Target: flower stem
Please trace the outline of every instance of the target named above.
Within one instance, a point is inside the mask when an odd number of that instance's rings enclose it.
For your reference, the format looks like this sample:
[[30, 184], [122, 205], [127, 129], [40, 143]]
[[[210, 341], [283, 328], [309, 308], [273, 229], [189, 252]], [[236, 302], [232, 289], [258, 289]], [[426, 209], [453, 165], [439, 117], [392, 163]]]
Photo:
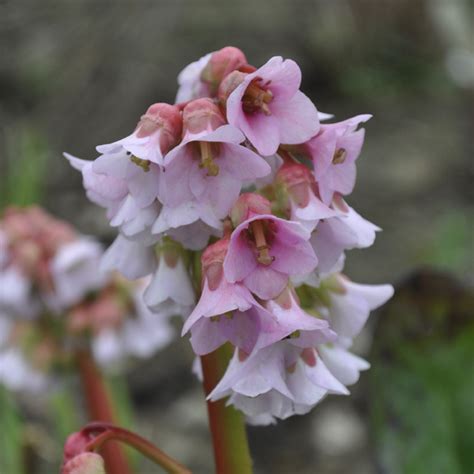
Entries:
[[[91, 420], [112, 423], [115, 421], [115, 417], [110, 398], [100, 372], [95, 363], [89, 351], [81, 351], [76, 354], [76, 359], [79, 370], [87, 407]], [[101, 453], [105, 461], [106, 469], [108, 474], [131, 474], [132, 471], [125, 454], [121, 446], [114, 442], [110, 442], [101, 449]]]
[[[225, 405], [225, 400], [220, 400], [215, 402], [207, 401], [209, 423], [213, 442], [216, 470], [216, 474], [249, 474], [253, 472], [243, 415], [232, 407]], [[211, 353], [201, 357], [204, 390], [207, 395], [212, 391], [224, 373], [231, 356], [231, 348], [228, 344]]]
[[92, 441], [87, 447], [88, 450], [96, 450], [100, 448], [107, 442], [111, 440], [121, 441], [132, 447], [151, 460], [162, 467], [170, 474], [192, 474], [189, 470], [144, 438], [128, 430], [113, 425], [103, 424], [91, 424], [86, 428], [92, 431], [96, 428], [105, 428], [105, 431]]

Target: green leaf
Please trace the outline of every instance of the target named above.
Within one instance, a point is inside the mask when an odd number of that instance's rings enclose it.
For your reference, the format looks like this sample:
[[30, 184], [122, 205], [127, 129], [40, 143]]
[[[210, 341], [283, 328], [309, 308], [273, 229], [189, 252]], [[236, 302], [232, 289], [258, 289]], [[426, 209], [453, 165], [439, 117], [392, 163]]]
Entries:
[[23, 447], [22, 438], [22, 422], [13, 399], [4, 387], [0, 385], [0, 444], [1, 448], [0, 453], [0, 473], [17, 474], [24, 474], [24, 470], [22, 452]]

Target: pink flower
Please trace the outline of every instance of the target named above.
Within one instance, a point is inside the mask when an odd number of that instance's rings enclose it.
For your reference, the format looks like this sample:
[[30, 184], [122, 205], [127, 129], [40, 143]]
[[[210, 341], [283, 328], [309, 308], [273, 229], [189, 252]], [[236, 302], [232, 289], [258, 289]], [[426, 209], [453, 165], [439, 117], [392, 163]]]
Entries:
[[153, 245], [145, 245], [144, 242], [131, 240], [121, 234], [119, 234], [111, 245], [103, 255], [100, 267], [102, 271], [107, 272], [114, 270], [118, 271], [127, 278], [132, 280], [152, 274], [156, 268], [157, 263]]
[[270, 167], [260, 156], [240, 144], [245, 138], [239, 130], [226, 124], [217, 106], [207, 99], [199, 99], [188, 104], [183, 111], [185, 134], [182, 143], [168, 153], [165, 158], [166, 171], [163, 173], [160, 194], [161, 200], [166, 206], [174, 208], [192, 200], [200, 204], [209, 204], [218, 218], [222, 218], [227, 215], [238, 196], [243, 182], [249, 182], [270, 173]]
[[131, 290], [132, 313], [126, 315], [121, 325], [110, 325], [101, 329], [92, 339], [92, 350], [94, 357], [101, 366], [110, 370], [123, 365], [127, 358], [134, 357], [145, 359], [150, 357], [172, 341], [174, 332], [170, 320], [170, 314], [156, 314], [150, 311], [144, 302], [143, 296], [145, 288], [149, 285], [149, 278], [138, 281]]
[[176, 98], [176, 102], [185, 102], [204, 97], [209, 97], [214, 96], [221, 81], [231, 72], [245, 65], [247, 61], [243, 52], [237, 48], [233, 47], [225, 47], [220, 50], [206, 55], [185, 67], [180, 73], [178, 77], [179, 88]]
[[54, 288], [53, 304], [63, 307], [77, 303], [85, 297], [88, 292], [101, 288], [106, 282], [106, 278], [104, 274], [98, 271], [99, 262], [103, 252], [101, 245], [91, 239], [83, 238], [61, 246], [51, 262], [51, 271], [53, 280]]
[[319, 345], [318, 351], [321, 358], [328, 369], [334, 376], [337, 379], [344, 385], [353, 385], [358, 381], [361, 371], [367, 370], [370, 368], [370, 364], [363, 359], [349, 352], [343, 345], [337, 344]]
[[237, 283], [230, 283], [224, 278], [223, 263], [229, 244], [228, 239], [222, 239], [207, 248], [202, 257], [203, 275], [203, 287], [201, 297], [196, 307], [185, 323], [183, 330], [183, 335], [191, 330], [191, 343], [195, 352], [200, 355], [211, 352], [226, 342], [229, 341], [247, 354], [253, 351], [258, 341], [260, 346], [268, 345], [288, 335], [291, 331], [278, 324], [275, 317], [257, 302], [246, 287]]
[[156, 213], [156, 200], [158, 193], [160, 171], [158, 165], [150, 163], [143, 168], [130, 161], [129, 153], [122, 149], [120, 151], [101, 156], [93, 162], [77, 158], [65, 153], [65, 156], [74, 168], [80, 170], [83, 177], [83, 182], [88, 198], [93, 202], [107, 209], [107, 216], [110, 220], [112, 226], [121, 227], [135, 220], [143, 220], [142, 211], [145, 210], [146, 216], [150, 211]]
[[322, 282], [322, 287], [326, 288], [328, 292], [328, 315], [331, 326], [340, 337], [353, 338], [361, 331], [366, 322], [371, 311], [386, 303], [392, 296], [394, 291], [392, 286], [388, 284], [380, 285], [366, 285], [354, 283], [342, 275], [334, 275]]
[[[224, 262], [225, 277], [230, 283], [241, 282], [252, 292], [262, 299], [270, 299], [275, 297], [287, 286], [289, 275], [309, 273], [317, 266], [317, 259], [309, 242], [310, 234], [298, 223], [278, 218], [270, 214], [258, 214], [245, 219], [236, 227], [231, 236], [229, 249]], [[237, 204], [243, 199], [247, 195], [242, 195]]]
[[158, 260], [158, 266], [144, 295], [144, 300], [151, 311], [160, 314], [166, 314], [170, 316], [177, 315], [184, 317], [188, 316], [195, 302], [195, 297], [193, 288], [189, 273], [184, 261], [183, 250], [177, 243], [167, 239], [156, 249]]
[[211, 206], [207, 203], [200, 203], [196, 201], [189, 201], [175, 207], [165, 206], [164, 205], [159, 215], [152, 228], [152, 233], [166, 235], [183, 245], [183, 247], [192, 250], [200, 250], [207, 246], [210, 236], [220, 237], [222, 233], [222, 222], [215, 214]]
[[311, 237], [311, 244], [318, 259], [318, 272], [323, 273], [332, 273], [335, 265], [337, 265], [344, 251], [349, 249], [370, 247], [373, 243], [376, 236], [376, 232], [381, 230], [380, 228], [362, 217], [352, 208], [348, 206], [340, 196], [336, 195], [333, 201], [332, 208], [339, 213], [337, 216], [319, 221], [316, 230]]
[[[138, 123], [134, 132], [125, 138], [110, 144], [101, 145], [96, 148], [98, 152], [106, 155], [119, 153], [124, 150], [128, 152], [128, 156], [138, 165], [146, 169], [149, 162], [159, 165], [163, 165], [163, 158], [166, 153], [179, 143], [181, 137], [182, 127], [182, 120], [180, 111], [178, 107], [164, 103], [156, 103], [149, 107]], [[111, 173], [111, 169], [107, 167], [106, 171], [107, 174]]]
[[229, 396], [228, 403], [234, 406], [256, 422], [267, 424], [273, 422], [275, 418], [285, 419], [295, 414], [303, 414], [309, 412], [327, 393], [344, 394], [349, 393], [345, 386], [338, 381], [327, 368], [314, 348], [301, 349], [290, 344], [285, 340], [262, 349], [252, 354], [243, 361], [237, 350], [222, 379], [210, 394], [209, 399], [216, 400]]
[[318, 183], [321, 197], [324, 203], [330, 204], [334, 193], [337, 192], [343, 195], [350, 194], [353, 190], [356, 178], [356, 167], [355, 162], [359, 155], [364, 141], [364, 129], [356, 131], [358, 125], [369, 120], [372, 116], [367, 114], [357, 116], [342, 122], [331, 124], [323, 124], [318, 134], [306, 143], [306, 147], [313, 161], [315, 178]]
[[208, 85], [201, 81], [201, 73], [208, 63], [211, 57], [212, 53], [209, 53], [199, 59], [189, 64], [178, 74], [178, 84], [179, 86], [176, 98], [176, 103], [186, 102], [195, 99], [208, 96], [209, 92]]
[[319, 129], [318, 113], [315, 106], [299, 89], [301, 82], [301, 70], [295, 62], [278, 56], [272, 58], [264, 65], [252, 73], [247, 75], [229, 96], [226, 104], [228, 122], [242, 131], [259, 153], [265, 156], [273, 155], [277, 150], [280, 144], [297, 144], [305, 142], [317, 133]]
[[341, 213], [336, 210], [332, 209], [322, 202], [316, 195], [316, 184], [313, 176], [311, 172], [306, 166], [296, 163], [284, 164], [279, 170], [276, 176], [276, 181], [283, 193], [287, 211], [291, 220], [299, 222], [310, 232], [312, 232], [320, 220], [336, 216]]

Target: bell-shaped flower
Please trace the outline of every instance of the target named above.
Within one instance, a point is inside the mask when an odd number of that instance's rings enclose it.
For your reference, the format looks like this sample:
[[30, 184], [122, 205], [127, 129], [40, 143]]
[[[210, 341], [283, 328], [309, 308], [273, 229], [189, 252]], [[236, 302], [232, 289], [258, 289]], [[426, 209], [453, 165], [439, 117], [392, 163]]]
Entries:
[[355, 162], [361, 151], [364, 140], [365, 129], [357, 130], [358, 125], [369, 120], [373, 116], [366, 114], [357, 116], [342, 122], [330, 124], [322, 124], [319, 133], [306, 143], [306, 150], [313, 160], [314, 174], [319, 186], [320, 196], [324, 203], [330, 204], [335, 192], [345, 195], [350, 194], [354, 188], [356, 177], [356, 167]]
[[365, 360], [353, 354], [346, 348], [342, 344], [326, 344], [318, 347], [318, 352], [325, 365], [334, 376], [343, 384], [347, 386], [355, 384], [359, 380], [360, 372], [370, 368], [370, 364]]
[[351, 281], [342, 274], [336, 274], [322, 281], [321, 287], [326, 293], [325, 302], [327, 306], [330, 323], [332, 327], [340, 337], [352, 338], [359, 334], [368, 319], [370, 312], [386, 303], [393, 295], [394, 291], [392, 285], [387, 284], [379, 285], [370, 285], [358, 284]]
[[178, 76], [179, 89], [176, 98], [176, 102], [180, 103], [204, 97], [212, 97], [216, 95], [219, 84], [229, 73], [246, 65], [247, 61], [245, 55], [240, 49], [228, 46], [206, 55], [185, 67]]
[[209, 92], [208, 85], [201, 80], [201, 73], [209, 62], [212, 54], [211, 52], [200, 58], [200, 59], [189, 64], [178, 74], [178, 82], [179, 88], [175, 99], [176, 103], [181, 103], [208, 96]]
[[376, 236], [376, 232], [381, 230], [380, 228], [362, 217], [352, 208], [347, 205], [338, 194], [333, 200], [332, 207], [339, 215], [319, 221], [316, 228], [311, 237], [311, 244], [318, 259], [318, 272], [327, 273], [334, 271], [334, 266], [337, 265], [344, 251], [355, 248], [365, 248], [372, 245]]
[[[280, 294], [287, 284], [289, 276], [295, 274], [306, 274], [312, 271], [317, 265], [317, 259], [309, 242], [310, 234], [301, 224], [278, 218], [269, 214], [255, 214], [241, 222], [232, 233], [228, 252], [224, 262], [224, 271], [226, 279], [231, 283], [241, 282], [252, 292], [262, 299], [271, 299]], [[237, 204], [238, 208], [240, 199], [245, 199], [247, 195], [242, 195]]]
[[320, 200], [316, 193], [316, 184], [313, 176], [311, 172], [306, 166], [296, 163], [289, 163], [282, 166], [279, 170], [276, 176], [277, 191], [280, 196], [281, 204], [291, 220], [299, 222], [310, 232], [312, 232], [320, 220], [336, 216], [342, 213], [329, 207]]
[[256, 422], [271, 423], [274, 418], [285, 419], [295, 414], [303, 414], [309, 412], [327, 393], [348, 394], [347, 388], [333, 376], [321, 359], [315, 349], [311, 348], [301, 349], [290, 344], [285, 340], [257, 351], [243, 360], [236, 351], [222, 379], [209, 395], [209, 399], [214, 400], [229, 396], [227, 404], [233, 405]]
[[202, 256], [203, 284], [201, 297], [197, 305], [183, 326], [183, 335], [191, 331], [191, 343], [196, 354], [200, 355], [209, 353], [228, 341], [247, 353], [253, 352], [258, 339], [260, 346], [268, 345], [288, 335], [291, 330], [286, 331], [283, 326], [278, 325], [275, 317], [257, 302], [246, 287], [238, 283], [230, 283], [224, 278], [223, 263], [229, 244], [228, 239], [223, 239], [207, 247]]
[[157, 264], [154, 248], [154, 245], [145, 245], [139, 241], [130, 240], [121, 234], [119, 234], [111, 245], [104, 254], [101, 261], [100, 267], [102, 271], [106, 272], [114, 270], [118, 271], [127, 278], [132, 280], [149, 275], [155, 271]]
[[227, 118], [229, 123], [240, 129], [261, 155], [266, 156], [273, 155], [277, 150], [280, 144], [299, 144], [307, 141], [317, 133], [320, 127], [317, 109], [309, 98], [299, 90], [301, 82], [301, 70], [294, 61], [277, 56], [272, 58], [264, 65], [252, 73], [245, 75], [240, 83], [229, 95], [226, 102]]
[[248, 148], [240, 145], [246, 138], [237, 128], [227, 125], [218, 107], [208, 99], [199, 99], [188, 104], [183, 110], [184, 137], [181, 143], [165, 156], [165, 166], [160, 185], [160, 200], [167, 206], [173, 208], [188, 202], [209, 203], [217, 217], [221, 219], [227, 215], [238, 196], [242, 187], [242, 183], [251, 181], [269, 174], [271, 170], [265, 160]]
[[160, 314], [175, 315], [185, 317], [189, 315], [195, 302], [195, 296], [189, 273], [185, 265], [184, 257], [184, 251], [180, 245], [170, 239], [165, 239], [162, 243], [156, 247], [156, 251], [158, 262], [157, 269], [153, 276], [149, 285], [144, 294], [144, 300], [151, 311]]
[[203, 203], [195, 201], [189, 201], [175, 207], [163, 206], [163, 207], [151, 230], [154, 235], [165, 235], [182, 244], [186, 249], [195, 250], [202, 250], [207, 244], [211, 235], [219, 237], [222, 233], [222, 222], [215, 214], [211, 206], [207, 203]]

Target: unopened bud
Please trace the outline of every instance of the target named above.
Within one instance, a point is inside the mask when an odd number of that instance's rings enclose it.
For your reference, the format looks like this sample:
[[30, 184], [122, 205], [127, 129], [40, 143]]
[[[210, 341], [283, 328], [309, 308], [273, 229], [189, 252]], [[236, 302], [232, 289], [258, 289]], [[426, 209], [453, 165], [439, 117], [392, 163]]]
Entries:
[[261, 195], [254, 193], [243, 193], [238, 199], [234, 205], [230, 214], [233, 225], [236, 227], [244, 221], [256, 215], [271, 214], [271, 206], [270, 201]]
[[222, 239], [208, 246], [201, 256], [202, 270], [207, 279], [208, 283], [209, 289], [214, 290], [219, 286], [223, 275], [223, 264], [229, 244], [229, 239]]
[[207, 98], [200, 98], [202, 99], [197, 99], [187, 104], [183, 111], [183, 126], [184, 134], [199, 134], [205, 132], [211, 132], [226, 123], [224, 117], [216, 104], [211, 100]]
[[91, 452], [85, 452], [80, 454], [67, 462], [61, 469], [61, 474], [106, 474], [103, 458], [99, 454]]
[[201, 73], [201, 80], [208, 84], [211, 95], [215, 95], [216, 94], [220, 84], [224, 78], [234, 71], [247, 64], [246, 58], [244, 54], [240, 49], [233, 47], [226, 47], [212, 54], [208, 63]]
[[277, 173], [276, 178], [277, 183], [283, 186], [290, 196], [291, 198], [298, 206], [303, 207], [307, 206], [310, 198], [310, 191], [315, 185], [315, 181], [310, 169], [303, 165], [298, 163], [289, 163], [283, 165]]
[[220, 104], [224, 105], [232, 92], [242, 83], [245, 78], [246, 74], [242, 72], [238, 71], [234, 71], [225, 77], [225, 78], [220, 84], [217, 94]]
[[182, 117], [179, 108], [173, 105], [162, 103], [156, 103], [149, 107], [146, 112], [141, 118], [136, 129], [136, 133], [139, 138], [149, 136], [160, 130], [160, 138], [159, 143], [162, 153], [165, 153], [178, 144], [181, 138], [182, 130]]

